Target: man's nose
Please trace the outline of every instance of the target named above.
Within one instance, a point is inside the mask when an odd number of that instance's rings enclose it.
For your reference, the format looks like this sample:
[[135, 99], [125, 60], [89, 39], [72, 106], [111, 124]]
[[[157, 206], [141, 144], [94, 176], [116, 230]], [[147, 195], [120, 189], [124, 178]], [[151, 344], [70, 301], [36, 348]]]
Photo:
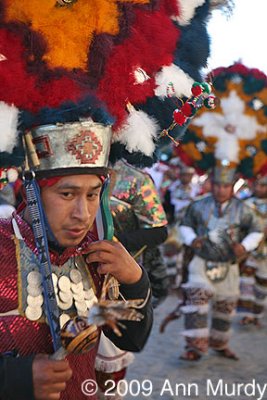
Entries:
[[86, 198], [81, 198], [77, 199], [74, 206], [73, 213], [72, 212], [73, 217], [78, 219], [81, 221], [87, 222], [90, 217], [90, 213], [88, 205], [88, 202]]

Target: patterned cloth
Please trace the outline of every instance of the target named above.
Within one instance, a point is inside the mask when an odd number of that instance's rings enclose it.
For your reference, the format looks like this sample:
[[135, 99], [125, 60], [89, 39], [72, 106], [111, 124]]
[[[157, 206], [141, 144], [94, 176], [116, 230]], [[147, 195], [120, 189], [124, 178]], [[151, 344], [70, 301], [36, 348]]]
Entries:
[[[230, 270], [225, 279], [221, 282], [211, 282], [206, 274], [206, 270], [205, 261], [196, 255], [189, 265], [189, 272], [188, 281], [183, 287], [186, 299], [186, 305], [181, 308], [185, 316], [184, 330], [182, 334], [186, 339], [187, 346], [203, 353], [207, 352], [209, 346], [215, 349], [220, 350], [227, 347], [230, 336], [230, 327], [239, 293], [239, 280], [238, 265], [234, 264], [230, 265]], [[212, 323], [210, 328], [208, 327], [209, 311], [209, 306], [210, 300], [212, 304], [211, 313]]]
[[[206, 352], [209, 346], [217, 350], [227, 349], [230, 336], [231, 324], [239, 294], [239, 268], [232, 249], [233, 243], [239, 243], [251, 233], [260, 231], [259, 223], [253, 211], [239, 200], [234, 198], [230, 199], [224, 208], [218, 206], [212, 196], [207, 196], [190, 204], [181, 225], [185, 227], [184, 234], [188, 233], [203, 238], [204, 244], [201, 249], [194, 249], [195, 255], [188, 267], [188, 281], [183, 286], [185, 292], [186, 304], [182, 309], [185, 316], [185, 330], [181, 333], [186, 337], [187, 348], [191, 348], [201, 352]], [[227, 272], [225, 276], [219, 280], [213, 280], [208, 273], [208, 264], [211, 260], [215, 266], [223, 265]], [[212, 300], [211, 316], [212, 320], [210, 329], [208, 325], [209, 301]], [[254, 244], [256, 248], [260, 239]]]
[[[193, 202], [188, 208], [185, 216], [180, 225], [192, 228], [195, 233], [198, 237], [203, 237], [204, 243], [200, 249], [195, 249], [195, 253], [200, 257], [206, 260], [218, 262], [232, 262], [236, 259], [232, 249], [233, 243], [241, 243], [246, 236], [251, 233], [262, 232], [261, 224], [254, 211], [240, 200], [236, 198], [231, 198], [222, 212], [211, 194], [200, 199]], [[257, 241], [256, 248], [258, 243]]]
[[[112, 193], [110, 204], [113, 217], [115, 231], [115, 235], [125, 234], [126, 236], [132, 232], [139, 231], [139, 236], [143, 236], [139, 229], [160, 228], [166, 226], [167, 222], [166, 216], [159, 195], [151, 178], [148, 174], [127, 164], [123, 161], [118, 161], [115, 166], [116, 176], [116, 181]], [[133, 256], [141, 250], [141, 254], [137, 259], [144, 267], [148, 273], [152, 288], [152, 293], [154, 297], [158, 298], [166, 296], [167, 292], [168, 280], [165, 264], [159, 248], [154, 244], [143, 249], [141, 248], [145, 245], [145, 241], [140, 239], [140, 247], [133, 251], [129, 248], [126, 249], [131, 252]]]
[[[1, 263], [0, 280], [0, 353], [3, 353], [7, 351], [16, 350], [21, 356], [25, 356], [37, 353], [43, 353], [50, 354], [53, 352], [52, 341], [49, 328], [45, 322], [33, 321], [28, 320], [25, 316], [19, 314], [20, 304], [21, 299], [18, 295], [18, 287], [19, 283], [18, 274], [18, 254], [16, 250], [16, 241], [12, 226], [11, 220], [1, 220], [0, 227], [0, 239], [1, 243], [0, 252]], [[82, 394], [80, 386], [82, 381], [95, 377], [94, 364], [97, 346], [96, 346], [84, 355], [69, 355], [68, 360], [73, 371], [73, 377], [67, 384], [67, 388], [61, 395], [60, 400], [66, 400], [74, 399], [81, 400], [88, 398]], [[36, 250], [33, 235], [30, 226], [17, 215], [16, 220], [19, 226], [20, 232], [27, 247], [32, 253], [36, 254]], [[60, 255], [54, 252], [50, 254], [52, 263], [57, 264], [59, 268], [64, 265], [66, 261], [77, 253], [76, 249], [72, 248], [68, 248]], [[95, 285], [100, 290], [101, 280], [95, 274], [91, 274]], [[83, 242], [82, 247], [94, 240], [89, 234]], [[93, 395], [92, 399], [97, 400]]]
[[137, 229], [144, 228], [162, 227], [167, 224], [166, 216], [158, 194], [152, 180], [149, 175], [129, 165], [122, 161], [118, 161], [114, 169], [117, 173], [116, 179], [116, 183], [112, 192], [111, 205], [112, 213], [114, 217], [115, 228], [130, 231]]

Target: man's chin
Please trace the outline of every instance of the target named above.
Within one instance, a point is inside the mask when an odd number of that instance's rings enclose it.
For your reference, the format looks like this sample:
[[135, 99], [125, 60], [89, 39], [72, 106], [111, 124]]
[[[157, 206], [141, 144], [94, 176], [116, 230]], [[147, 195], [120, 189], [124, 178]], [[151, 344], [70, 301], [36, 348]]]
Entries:
[[81, 236], [83, 237], [72, 239], [74, 238], [68, 239], [70, 238], [63, 238], [60, 240], [59, 241], [60, 246], [66, 248], [75, 247], [79, 245], [82, 241], [84, 239], [85, 235]]

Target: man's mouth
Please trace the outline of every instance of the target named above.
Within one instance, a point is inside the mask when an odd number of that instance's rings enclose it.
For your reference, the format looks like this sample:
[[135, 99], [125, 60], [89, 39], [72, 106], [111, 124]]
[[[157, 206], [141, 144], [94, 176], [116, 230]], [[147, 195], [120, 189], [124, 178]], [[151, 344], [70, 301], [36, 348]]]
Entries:
[[71, 229], [66, 229], [67, 235], [72, 237], [73, 238], [77, 238], [84, 235], [86, 232], [86, 228], [69, 228]]

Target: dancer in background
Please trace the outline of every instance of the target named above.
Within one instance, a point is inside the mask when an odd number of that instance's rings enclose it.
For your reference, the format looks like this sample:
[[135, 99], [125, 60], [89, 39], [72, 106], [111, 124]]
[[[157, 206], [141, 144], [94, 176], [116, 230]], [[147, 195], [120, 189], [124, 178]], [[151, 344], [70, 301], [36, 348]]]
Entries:
[[[185, 315], [185, 329], [183, 333], [186, 339], [186, 346], [181, 358], [187, 360], [197, 360], [211, 347], [225, 357], [234, 359], [238, 359], [234, 352], [229, 348], [230, 329], [232, 320], [239, 295], [239, 277], [238, 260], [249, 252], [257, 248], [263, 236], [260, 230], [259, 223], [253, 211], [242, 202], [233, 196], [233, 187], [235, 182], [234, 171], [229, 170], [225, 171], [224, 167], [216, 167], [212, 180], [212, 194], [194, 202], [190, 205], [182, 222], [180, 228], [184, 243], [193, 249], [194, 255], [188, 266], [188, 280], [183, 286], [185, 293], [186, 303], [182, 308]], [[208, 319], [209, 311], [208, 304], [212, 299], [212, 321], [211, 330], [208, 329]]]
[[[250, 179], [266, 169], [266, 116], [263, 109], [267, 103], [266, 92], [266, 74], [256, 69], [251, 69], [238, 62], [228, 67], [221, 67], [213, 70], [213, 93], [220, 101], [216, 108], [208, 111], [204, 109], [200, 110], [188, 128], [187, 135], [177, 149], [177, 154], [204, 173], [212, 169], [212, 193], [192, 203], [188, 208], [180, 227], [184, 243], [193, 249], [193, 257], [188, 266], [188, 280], [184, 285], [185, 303], [182, 309], [185, 315], [185, 328], [182, 333], [186, 339], [185, 351], [181, 357], [186, 360], [198, 360], [211, 347], [224, 357], [236, 359], [234, 351], [229, 347], [230, 329], [239, 294], [239, 272], [238, 263], [248, 257], [259, 245], [263, 237], [262, 226], [256, 213], [241, 200], [234, 197], [233, 192], [234, 185], [237, 179]], [[212, 299], [212, 318], [211, 329], [208, 328], [209, 303]], [[260, 109], [255, 99], [260, 99]]]

